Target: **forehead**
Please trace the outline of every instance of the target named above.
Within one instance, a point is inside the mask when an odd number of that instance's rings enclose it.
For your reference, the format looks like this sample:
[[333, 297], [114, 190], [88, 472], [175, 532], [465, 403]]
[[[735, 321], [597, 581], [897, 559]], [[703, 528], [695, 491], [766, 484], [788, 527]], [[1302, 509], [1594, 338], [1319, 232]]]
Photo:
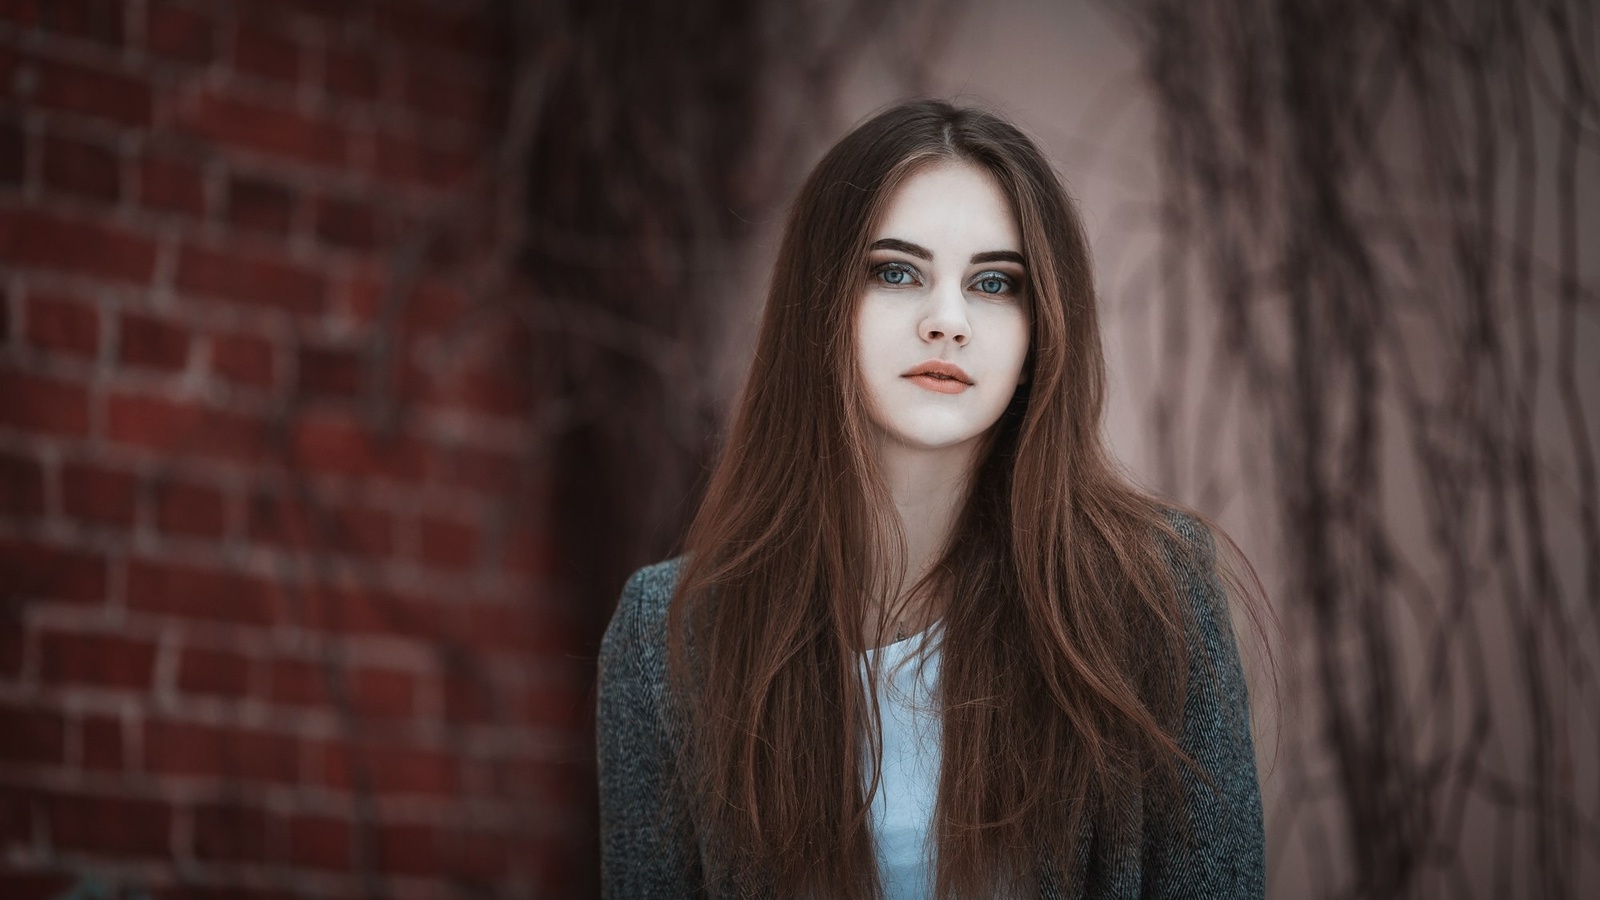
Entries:
[[921, 168], [908, 177], [892, 195], [872, 236], [873, 240], [891, 237], [922, 245], [938, 254], [942, 251], [963, 255], [986, 250], [1021, 250], [1020, 237], [1011, 203], [995, 178], [988, 170], [964, 161], [942, 161]]

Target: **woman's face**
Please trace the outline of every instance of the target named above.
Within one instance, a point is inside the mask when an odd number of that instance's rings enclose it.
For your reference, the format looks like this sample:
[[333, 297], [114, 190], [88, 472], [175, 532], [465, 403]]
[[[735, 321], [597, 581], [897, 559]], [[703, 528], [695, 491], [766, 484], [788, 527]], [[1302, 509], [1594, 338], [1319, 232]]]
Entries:
[[910, 449], [935, 450], [972, 445], [1000, 419], [1021, 380], [1029, 343], [1027, 280], [1018, 228], [1008, 199], [989, 172], [966, 162], [941, 162], [920, 170], [898, 189], [874, 235], [857, 311], [857, 361], [866, 389], [870, 416], [882, 440]]

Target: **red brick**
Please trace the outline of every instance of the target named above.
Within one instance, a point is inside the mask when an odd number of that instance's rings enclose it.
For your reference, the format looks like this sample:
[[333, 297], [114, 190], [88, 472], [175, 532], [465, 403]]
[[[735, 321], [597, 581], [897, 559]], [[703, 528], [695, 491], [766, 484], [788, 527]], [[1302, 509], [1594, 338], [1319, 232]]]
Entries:
[[2, 702], [0, 706], [0, 762], [32, 764], [59, 765], [64, 761], [65, 731], [65, 718], [57, 711], [16, 705], [10, 702]]
[[557, 762], [522, 754], [496, 760], [491, 769], [493, 780], [491, 788], [494, 795], [525, 802], [530, 801], [538, 808], [549, 810], [566, 808], [576, 811], [583, 802], [583, 783], [593, 784], [594, 773], [591, 765], [584, 763]]
[[149, 208], [198, 216], [204, 215], [206, 207], [204, 179], [200, 167], [192, 162], [175, 157], [148, 155], [141, 161], [140, 176], [140, 204]]
[[442, 834], [431, 825], [390, 824], [377, 827], [375, 846], [378, 867], [381, 871], [404, 875], [436, 875], [443, 870], [443, 861], [438, 847]]
[[216, 40], [216, 24], [215, 20], [192, 9], [159, 2], [152, 2], [149, 7], [146, 25], [146, 43], [149, 50], [154, 54], [186, 62], [201, 64], [209, 62], [215, 56]]
[[424, 7], [413, 4], [386, 3], [375, 6], [378, 29], [408, 44], [421, 45], [475, 59], [482, 59], [490, 55], [493, 49], [492, 33], [487, 18], [470, 9], [451, 9], [447, 7]]
[[225, 500], [221, 491], [208, 486], [165, 480], [154, 487], [157, 526], [166, 533], [203, 537], [222, 537], [226, 529], [226, 515]]
[[144, 755], [146, 767], [153, 772], [176, 775], [203, 776], [291, 784], [298, 780], [300, 773], [298, 744], [293, 737], [253, 729], [211, 726], [200, 724], [157, 720], [146, 723], [144, 734]]
[[458, 188], [470, 173], [475, 161], [471, 155], [463, 151], [433, 147], [418, 141], [390, 134], [380, 134], [375, 137], [376, 151], [374, 166], [379, 176], [386, 180], [404, 182], [439, 189]]
[[22, 618], [17, 614], [0, 616], [0, 676], [13, 680], [20, 677], [27, 641], [27, 635]]
[[121, 194], [120, 159], [115, 149], [98, 143], [51, 135], [45, 139], [42, 160], [42, 172], [46, 186], [55, 191], [114, 203]]
[[497, 244], [494, 216], [480, 215], [463, 222], [459, 228], [441, 232], [427, 244], [426, 257], [430, 265], [437, 271], [458, 270], [469, 266], [485, 255], [484, 250]]
[[119, 718], [86, 714], [81, 723], [82, 765], [86, 770], [120, 772], [126, 768], [125, 747], [122, 722]]
[[263, 862], [267, 860], [269, 849], [269, 814], [261, 808], [237, 803], [200, 804], [193, 809], [194, 843], [195, 856], [200, 860], [234, 862], [246, 861]]
[[202, 456], [236, 462], [258, 462], [265, 453], [267, 436], [265, 422], [258, 417], [225, 409], [152, 397], [113, 393], [107, 400], [107, 436], [111, 441], [138, 446], [165, 453]]
[[139, 482], [138, 477], [130, 471], [104, 467], [92, 463], [73, 462], [62, 465], [61, 484], [63, 509], [67, 516], [77, 520], [97, 524], [130, 525], [135, 521]]
[[430, 278], [419, 281], [405, 299], [404, 316], [406, 323], [413, 327], [429, 331], [443, 328], [458, 323], [469, 307], [469, 298], [459, 286], [447, 280]]
[[558, 567], [554, 540], [545, 530], [528, 525], [510, 528], [505, 538], [503, 564], [508, 572], [531, 577], [553, 575]]
[[289, 861], [292, 865], [327, 871], [347, 871], [351, 868], [354, 831], [349, 820], [313, 815], [293, 816], [287, 823], [288, 831]]
[[389, 558], [394, 552], [393, 535], [393, 516], [383, 511], [357, 507], [341, 507], [332, 511], [331, 529], [328, 535], [329, 546], [339, 552], [348, 555], [372, 559]]
[[466, 362], [460, 371], [452, 373], [443, 385], [435, 385], [427, 398], [429, 403], [451, 409], [469, 410], [491, 416], [514, 417], [523, 415], [532, 409], [531, 380], [519, 376], [512, 369], [509, 361], [492, 362]]
[[27, 300], [27, 339], [33, 346], [58, 353], [92, 359], [99, 354], [99, 312], [95, 306], [67, 296], [30, 290]]
[[188, 329], [170, 321], [140, 313], [127, 312], [122, 315], [120, 334], [120, 361], [124, 366], [142, 367], [170, 371], [180, 371], [186, 368], [189, 354], [190, 336]]
[[249, 695], [251, 686], [251, 674], [255, 664], [251, 657], [236, 653], [189, 647], [183, 653], [178, 674], [178, 688], [187, 693], [218, 695], [237, 698]]
[[113, 226], [81, 219], [63, 217], [37, 210], [0, 210], [0, 257], [11, 267], [33, 267], [147, 285], [153, 275], [157, 245], [148, 238]]
[[466, 614], [466, 640], [483, 649], [498, 649], [531, 654], [577, 653], [583, 642], [577, 624], [571, 616], [552, 610], [545, 610], [537, 616], [534, 610], [522, 605], [494, 602], [481, 602], [470, 604]]
[[[524, 461], [517, 455], [464, 446], [442, 448], [432, 456], [429, 477], [451, 485], [465, 487], [503, 497], [522, 481]], [[529, 505], [524, 509], [536, 509], [541, 507]]]
[[381, 316], [385, 315], [392, 288], [387, 278], [377, 268], [360, 268], [343, 284], [341, 292], [344, 307], [359, 323], [368, 324], [376, 322]]
[[319, 314], [325, 307], [325, 279], [316, 272], [283, 259], [205, 248], [192, 244], [184, 247], [180, 257], [176, 280], [177, 286], [183, 291], [303, 314]]
[[494, 721], [499, 713], [499, 705], [494, 687], [486, 678], [465, 673], [451, 673], [441, 680], [445, 720], [455, 723], [465, 723], [469, 722], [484, 723]]
[[269, 698], [274, 703], [302, 706], [325, 706], [332, 703], [328, 681], [332, 676], [323, 663], [280, 659], [272, 662], [269, 668]]
[[297, 381], [301, 394], [310, 396], [354, 397], [361, 392], [365, 378], [365, 360], [358, 350], [346, 347], [322, 345], [302, 346], [298, 352]]
[[[155, 891], [153, 895], [156, 900], [303, 900], [307, 895], [302, 891], [277, 888], [245, 888], [236, 884], [214, 885], [180, 882]], [[372, 895], [337, 893], [315, 895], [344, 900], [365, 900]]]
[[463, 570], [472, 567], [478, 559], [481, 539], [479, 529], [473, 524], [428, 516], [420, 519], [419, 524], [421, 543], [420, 559], [425, 565], [448, 570]]
[[[11, 186], [20, 186], [23, 182], [27, 171], [28, 143], [27, 136], [19, 122], [7, 117], [0, 120], [0, 184]], [[0, 63], [0, 84], [9, 84], [12, 79]]]
[[170, 854], [171, 809], [164, 801], [119, 797], [76, 795], [54, 795], [48, 802], [51, 843], [57, 849], [89, 851], [110, 856], [131, 856], [165, 858]]
[[371, 250], [379, 243], [379, 213], [372, 205], [358, 201], [329, 197], [321, 197], [316, 208], [316, 232], [318, 237], [329, 244], [352, 250]]
[[324, 548], [348, 555], [372, 558], [386, 557], [392, 553], [392, 518], [389, 514], [370, 509], [322, 503], [309, 506], [299, 498], [264, 491], [251, 498], [247, 519], [251, 540], [288, 548]]
[[275, 382], [275, 352], [272, 342], [263, 338], [244, 334], [216, 334], [211, 337], [210, 367], [214, 373], [233, 383], [255, 387], [271, 387]]
[[5, 573], [7, 596], [14, 600], [35, 599], [87, 603], [100, 603], [106, 598], [108, 565], [104, 557], [97, 552], [62, 547], [27, 539], [0, 538], [0, 570]]
[[294, 463], [308, 471], [322, 474], [367, 477], [373, 476], [395, 478], [411, 481], [418, 479], [426, 469], [426, 454], [423, 445], [403, 435], [392, 438], [376, 435], [349, 418], [332, 414], [305, 414], [295, 422], [290, 437], [290, 449]]
[[392, 746], [370, 750], [364, 757], [375, 791], [388, 794], [416, 794], [455, 795], [461, 790], [458, 758], [453, 753]]
[[[13, 865], [6, 868], [4, 876], [7, 900], [56, 900], [71, 896], [82, 880], [81, 874], [64, 871], [20, 871]], [[29, 811], [28, 805], [24, 804], [17, 811], [25, 820]], [[11, 799], [0, 794], [0, 808], [9, 805]], [[17, 843], [31, 843], [31, 830]], [[3, 831], [0, 831], [0, 846], [4, 846]]]
[[30, 788], [0, 785], [0, 848], [13, 844], [32, 846], [34, 842], [34, 812], [40, 801], [37, 792]]
[[547, 684], [530, 687], [522, 692], [521, 721], [536, 726], [556, 728], [573, 728], [592, 712], [593, 697], [586, 691], [571, 685]]
[[[368, 0], [275, 0], [271, 7], [274, 21], [295, 22], [309, 22], [319, 27], [334, 25], [354, 19], [365, 25], [369, 18], [367, 11], [373, 4]], [[412, 0], [398, 0], [398, 2], [412, 2]]]
[[293, 83], [299, 80], [302, 50], [296, 42], [287, 36], [259, 26], [240, 22], [235, 33], [233, 64], [237, 71], [263, 78]]
[[445, 844], [446, 856], [442, 862], [443, 870], [455, 878], [480, 882], [504, 877], [510, 869], [512, 856], [508, 839], [505, 835], [486, 830], [446, 832]]
[[246, 524], [249, 537], [254, 542], [270, 544], [283, 548], [303, 548], [322, 545], [323, 520], [328, 514], [319, 507], [309, 509], [305, 503], [278, 490], [263, 489], [249, 497], [246, 513]]
[[304, 626], [316, 630], [339, 634], [369, 634], [438, 641], [446, 627], [439, 604], [423, 597], [405, 595], [372, 587], [320, 584], [306, 592], [304, 599]]
[[36, 83], [34, 101], [48, 108], [105, 119], [119, 124], [138, 127], [148, 126], [152, 121], [152, 89], [148, 80], [111, 67], [93, 67], [56, 60], [40, 59], [35, 61]]
[[329, 46], [324, 62], [324, 85], [330, 92], [361, 100], [372, 100], [377, 98], [379, 91], [379, 65], [376, 51], [352, 52]]
[[180, 127], [193, 135], [244, 150], [331, 166], [342, 166], [349, 158], [350, 135], [340, 123], [314, 117], [292, 110], [252, 102], [212, 91], [204, 94], [180, 114]]
[[40, 0], [0, 0], [0, 18], [24, 26], [37, 26], [40, 22]]
[[86, 684], [143, 691], [151, 687], [157, 648], [155, 642], [112, 635], [54, 630], [46, 630], [39, 633], [40, 678], [49, 684]]
[[0, 376], [5, 382], [5, 388], [0, 393], [0, 426], [9, 426], [33, 432], [72, 436], [87, 436], [89, 427], [89, 396], [85, 385], [32, 374], [10, 371], [0, 366]]
[[359, 715], [372, 718], [402, 718], [411, 716], [415, 712], [414, 679], [409, 673], [394, 670], [365, 668], [355, 671], [350, 678], [350, 694], [352, 706]]
[[411, 108], [426, 115], [474, 124], [484, 124], [491, 118], [491, 104], [493, 97], [489, 86], [485, 83], [452, 78], [419, 66], [406, 69], [402, 100]]
[[40, 463], [34, 459], [6, 451], [0, 451], [0, 515], [20, 518], [42, 515], [44, 510], [44, 471]]
[[295, 199], [292, 191], [285, 185], [274, 181], [244, 177], [236, 177], [230, 182], [228, 215], [231, 222], [240, 228], [277, 234], [288, 234], [293, 219]]
[[355, 748], [340, 744], [328, 744], [323, 768], [330, 787], [351, 789], [363, 776], [379, 794], [454, 795], [460, 791], [459, 763], [455, 755], [437, 751], [391, 744], [379, 747]]
[[219, 620], [247, 624], [268, 625], [275, 620], [275, 589], [271, 584], [240, 572], [201, 568], [132, 558], [128, 563], [126, 592], [129, 606], [135, 610], [199, 619]]
[[51, 0], [44, 8], [41, 23], [47, 31], [100, 43], [110, 47], [121, 48], [124, 42], [124, 0]]

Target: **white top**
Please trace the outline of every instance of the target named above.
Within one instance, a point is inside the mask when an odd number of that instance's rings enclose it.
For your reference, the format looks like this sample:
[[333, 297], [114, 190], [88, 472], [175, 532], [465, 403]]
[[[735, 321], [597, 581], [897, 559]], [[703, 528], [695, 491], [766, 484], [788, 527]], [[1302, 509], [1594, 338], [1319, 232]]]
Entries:
[[931, 894], [933, 877], [930, 830], [940, 768], [942, 722], [937, 690], [940, 663], [937, 636], [926, 632], [866, 652], [862, 658], [863, 679], [868, 665], [877, 666], [882, 735], [882, 769], [879, 785], [871, 800], [871, 820], [885, 900], [920, 900]]

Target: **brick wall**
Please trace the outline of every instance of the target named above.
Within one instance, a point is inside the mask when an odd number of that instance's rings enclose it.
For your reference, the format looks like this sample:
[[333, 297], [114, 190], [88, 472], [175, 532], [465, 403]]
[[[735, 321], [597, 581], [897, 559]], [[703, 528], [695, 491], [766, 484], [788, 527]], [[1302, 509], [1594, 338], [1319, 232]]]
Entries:
[[[435, 223], [493, 193], [472, 179], [495, 138], [502, 53], [488, 0], [0, 0], [0, 572], [0, 897], [110, 896], [563, 896], [592, 890], [591, 758], [582, 717], [589, 688], [573, 662], [586, 638], [554, 594], [541, 515], [544, 479], [528, 453], [533, 395], [516, 373], [528, 346], [506, 311], [468, 291], [478, 236]], [[396, 279], [413, 258], [424, 261], [414, 282]]]

